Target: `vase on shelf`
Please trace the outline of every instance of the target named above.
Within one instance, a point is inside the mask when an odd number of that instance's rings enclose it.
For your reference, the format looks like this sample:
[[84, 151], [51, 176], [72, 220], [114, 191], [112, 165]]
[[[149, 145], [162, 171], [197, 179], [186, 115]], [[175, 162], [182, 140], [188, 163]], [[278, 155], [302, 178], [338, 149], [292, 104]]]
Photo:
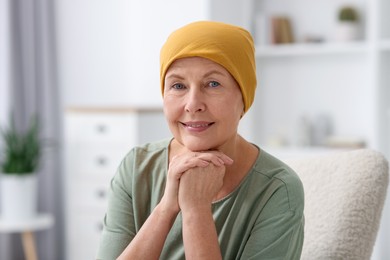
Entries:
[[335, 28], [334, 40], [337, 42], [348, 42], [358, 40], [359, 32], [359, 27], [357, 23], [353, 22], [348, 22], [344, 21], [346, 22], [338, 22]]
[[356, 8], [352, 6], [344, 6], [339, 9], [337, 22], [336, 22], [334, 34], [334, 40], [338, 42], [345, 42], [354, 41], [358, 39], [359, 35], [359, 17], [358, 12]]

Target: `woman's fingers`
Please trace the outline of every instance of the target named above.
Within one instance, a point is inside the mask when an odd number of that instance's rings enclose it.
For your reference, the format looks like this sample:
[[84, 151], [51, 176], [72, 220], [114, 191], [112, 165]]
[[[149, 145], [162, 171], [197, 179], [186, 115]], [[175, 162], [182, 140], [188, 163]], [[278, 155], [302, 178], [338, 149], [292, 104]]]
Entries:
[[186, 211], [189, 209], [195, 209], [198, 207], [210, 206], [213, 200], [222, 186], [225, 172], [225, 165], [217, 166], [210, 163], [210, 165], [206, 167], [199, 167], [190, 169], [183, 174], [180, 180], [179, 191], [179, 205], [182, 211]]
[[[234, 162], [232, 159], [221, 152], [217, 151], [193, 152], [188, 151], [172, 158], [169, 164], [168, 173], [167, 184], [164, 196], [164, 201], [175, 208], [179, 207], [178, 202], [178, 197], [179, 186], [182, 186], [181, 181], [183, 177], [183, 174], [188, 175], [183, 182], [184, 190], [189, 190], [184, 192], [186, 195], [192, 196], [195, 192], [202, 192], [197, 196], [201, 196], [198, 201], [204, 200], [209, 202], [215, 193], [215, 192], [219, 190], [223, 177], [225, 169], [225, 165], [230, 165]], [[193, 201], [187, 198], [181, 201]], [[191, 186], [195, 185], [190, 188], [187, 186]]]
[[233, 162], [233, 160], [229, 157], [223, 153], [218, 151], [205, 151], [203, 152], [194, 152], [193, 155], [196, 158], [206, 161], [211, 162], [215, 165], [217, 166], [226, 165], [231, 165]]

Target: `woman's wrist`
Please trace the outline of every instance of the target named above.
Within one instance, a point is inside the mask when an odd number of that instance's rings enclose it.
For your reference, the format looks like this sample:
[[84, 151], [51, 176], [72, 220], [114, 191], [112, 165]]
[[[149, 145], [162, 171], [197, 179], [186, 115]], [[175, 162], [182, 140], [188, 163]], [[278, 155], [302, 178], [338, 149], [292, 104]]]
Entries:
[[182, 208], [181, 212], [182, 212], [183, 217], [196, 218], [201, 218], [204, 216], [208, 216], [212, 215], [211, 205], [199, 205], [195, 206], [191, 206]]
[[161, 215], [169, 217], [173, 217], [176, 218], [176, 217], [180, 211], [180, 209], [177, 204], [171, 203], [169, 203], [163, 198], [157, 206], [156, 206], [155, 210]]

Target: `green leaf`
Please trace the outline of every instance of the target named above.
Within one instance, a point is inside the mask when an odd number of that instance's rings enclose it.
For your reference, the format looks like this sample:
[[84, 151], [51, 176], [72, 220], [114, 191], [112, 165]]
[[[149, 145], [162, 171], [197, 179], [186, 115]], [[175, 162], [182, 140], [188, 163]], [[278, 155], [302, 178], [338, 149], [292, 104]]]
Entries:
[[27, 131], [23, 132], [17, 130], [13, 118], [11, 117], [10, 127], [4, 129], [0, 129], [4, 144], [4, 150], [3, 161], [1, 165], [1, 171], [6, 174], [26, 174], [36, 172], [41, 158], [42, 143], [39, 136], [40, 128], [38, 117], [34, 116], [31, 120]]

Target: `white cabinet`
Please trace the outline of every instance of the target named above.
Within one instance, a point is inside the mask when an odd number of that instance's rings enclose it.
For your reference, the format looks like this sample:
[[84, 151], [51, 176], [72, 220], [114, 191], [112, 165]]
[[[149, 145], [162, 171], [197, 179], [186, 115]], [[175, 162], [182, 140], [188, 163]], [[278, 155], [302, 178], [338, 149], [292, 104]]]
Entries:
[[67, 259], [71, 260], [84, 259], [94, 259], [98, 245], [102, 227], [102, 222], [106, 208], [108, 187], [111, 179], [124, 156], [134, 145], [169, 137], [170, 135], [161, 109], [104, 108], [84, 108], [67, 109], [65, 116], [65, 161], [65, 197], [66, 247]]

